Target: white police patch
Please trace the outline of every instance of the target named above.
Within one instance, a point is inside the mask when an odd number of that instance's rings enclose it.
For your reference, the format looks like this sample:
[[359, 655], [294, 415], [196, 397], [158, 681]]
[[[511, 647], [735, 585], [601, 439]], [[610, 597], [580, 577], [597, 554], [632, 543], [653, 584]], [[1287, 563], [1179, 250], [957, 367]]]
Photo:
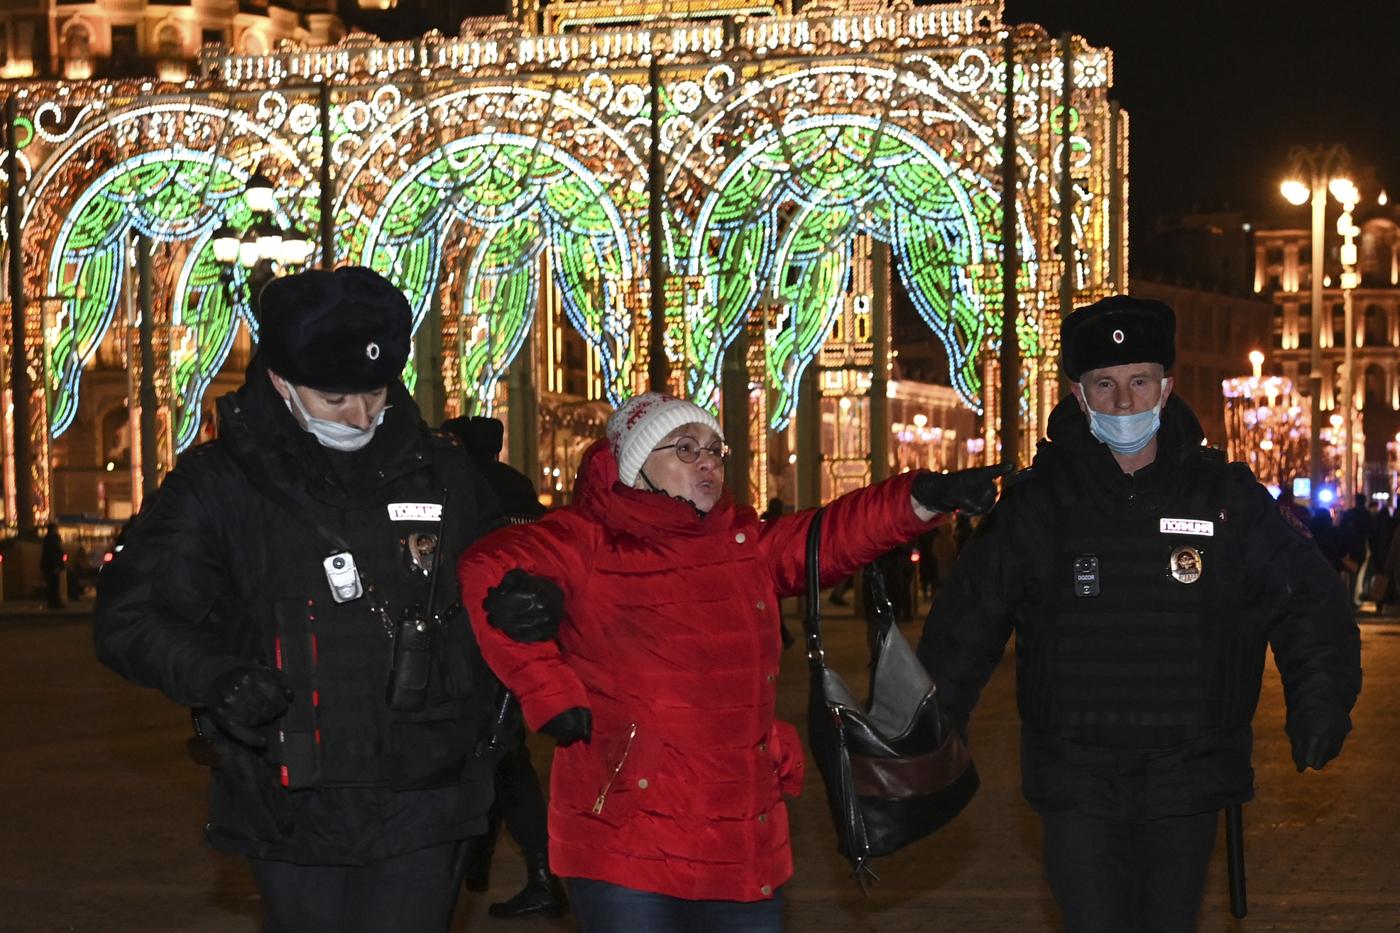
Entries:
[[400, 503], [389, 503], [387, 507], [389, 515], [391, 521], [417, 521], [440, 522], [442, 515], [442, 505], [438, 503], [422, 503], [402, 502]]
[[1159, 523], [1160, 533], [1165, 534], [1181, 534], [1212, 537], [1214, 533], [1214, 523], [1207, 520], [1197, 520], [1178, 518], [1161, 518]]

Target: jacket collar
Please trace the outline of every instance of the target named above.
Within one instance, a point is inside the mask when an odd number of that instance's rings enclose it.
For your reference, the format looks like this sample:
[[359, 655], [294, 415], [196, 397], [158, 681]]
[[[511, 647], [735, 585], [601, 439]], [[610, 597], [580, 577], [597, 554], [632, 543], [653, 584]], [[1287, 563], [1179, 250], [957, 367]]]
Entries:
[[720, 533], [732, 526], [736, 509], [727, 488], [713, 508], [702, 516], [687, 502], [658, 493], [626, 487], [619, 481], [616, 462], [606, 440], [598, 440], [585, 452], [574, 488], [574, 508], [607, 527], [647, 541], [661, 541], [677, 538], [698, 538]]
[[1047, 422], [1047, 438], [1039, 443], [1034, 462], [1037, 472], [1062, 472], [1110, 502], [1120, 502], [1130, 496], [1149, 503], [1170, 493], [1181, 473], [1182, 464], [1201, 446], [1204, 436], [1200, 423], [1187, 404], [1173, 393], [1162, 407], [1156, 459], [1130, 476], [1124, 473], [1107, 446], [1092, 435], [1087, 418], [1072, 394], [1065, 397], [1052, 412]]
[[332, 466], [329, 453], [296, 422], [285, 402], [271, 384], [265, 367], [256, 354], [246, 370], [244, 386], [219, 399], [219, 439], [227, 444], [245, 469], [275, 470], [281, 482], [304, 484], [315, 496], [334, 501], [349, 497], [358, 498], [411, 471], [423, 468], [427, 462], [426, 428], [412, 398], [398, 380], [388, 387], [388, 411], [370, 443], [362, 450], [348, 454], [355, 468], [349, 482]]

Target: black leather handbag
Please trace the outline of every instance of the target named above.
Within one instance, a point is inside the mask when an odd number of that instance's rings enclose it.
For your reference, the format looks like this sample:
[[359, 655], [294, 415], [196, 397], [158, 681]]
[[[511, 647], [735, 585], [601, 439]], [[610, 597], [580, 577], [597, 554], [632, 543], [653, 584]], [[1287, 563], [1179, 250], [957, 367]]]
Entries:
[[888, 855], [936, 831], [963, 810], [979, 788], [979, 778], [966, 744], [936, 697], [934, 684], [896, 624], [877, 570], [871, 582], [877, 605], [869, 705], [860, 705], [841, 676], [826, 666], [820, 626], [819, 544], [823, 510], [813, 516], [806, 547], [807, 606], [805, 625], [810, 672], [809, 741], [824, 782], [838, 837], [838, 851], [852, 862], [853, 874], [864, 888], [868, 877], [878, 879], [869, 863], [871, 858]]

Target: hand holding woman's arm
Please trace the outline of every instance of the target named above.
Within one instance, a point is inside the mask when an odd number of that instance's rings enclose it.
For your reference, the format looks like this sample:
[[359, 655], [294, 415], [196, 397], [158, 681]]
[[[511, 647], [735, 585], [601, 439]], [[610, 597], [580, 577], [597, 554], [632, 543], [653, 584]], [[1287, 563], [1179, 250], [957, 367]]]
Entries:
[[924, 521], [931, 520], [936, 514], [958, 512], [975, 515], [986, 514], [995, 503], [998, 491], [994, 480], [1014, 470], [1014, 464], [1006, 463], [947, 473], [922, 472], [915, 480], [912, 488], [911, 503], [916, 515]]

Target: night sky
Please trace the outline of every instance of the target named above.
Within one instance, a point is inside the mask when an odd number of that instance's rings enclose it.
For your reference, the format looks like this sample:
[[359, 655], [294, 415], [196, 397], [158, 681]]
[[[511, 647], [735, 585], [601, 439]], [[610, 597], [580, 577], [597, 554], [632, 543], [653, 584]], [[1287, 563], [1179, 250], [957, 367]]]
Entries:
[[1392, 1], [1333, 0], [1327, 3], [1178, 0], [1005, 0], [1007, 22], [1038, 22], [1055, 35], [1067, 29], [1114, 51], [1114, 96], [1130, 111], [1131, 205], [1134, 246], [1148, 246], [1157, 219], [1193, 210], [1241, 209], [1253, 216], [1305, 217], [1280, 199], [1278, 189], [1292, 144], [1345, 143], [1358, 167], [1372, 166], [1392, 197], [1400, 196], [1400, 5]]

